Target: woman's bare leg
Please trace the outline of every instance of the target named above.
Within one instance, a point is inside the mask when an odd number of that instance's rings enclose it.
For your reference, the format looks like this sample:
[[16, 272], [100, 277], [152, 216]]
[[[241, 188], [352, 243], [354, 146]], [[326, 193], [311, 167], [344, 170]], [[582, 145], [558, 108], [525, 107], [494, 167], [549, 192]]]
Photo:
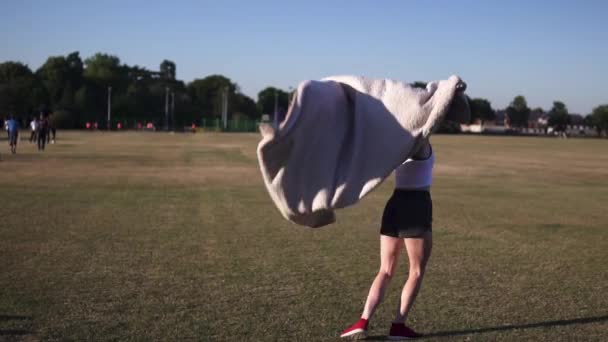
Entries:
[[379, 271], [371, 285], [361, 318], [368, 320], [372, 317], [377, 307], [383, 299], [385, 289], [393, 275], [396, 267], [399, 254], [403, 246], [402, 239], [381, 235], [380, 236], [380, 245], [381, 263]]
[[406, 247], [409, 261], [409, 275], [402, 292], [400, 306], [395, 317], [394, 323], [403, 323], [407, 318], [407, 316], [412, 307], [422, 282], [426, 266], [431, 254], [432, 246], [432, 233], [430, 232], [418, 238], [405, 238], [404, 243]]

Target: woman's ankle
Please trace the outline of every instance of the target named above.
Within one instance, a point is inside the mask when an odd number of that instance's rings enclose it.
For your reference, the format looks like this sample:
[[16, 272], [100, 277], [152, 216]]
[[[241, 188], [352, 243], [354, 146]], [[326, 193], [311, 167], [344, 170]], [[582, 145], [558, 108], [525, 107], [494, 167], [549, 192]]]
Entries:
[[405, 324], [406, 318], [406, 317], [399, 314], [399, 315], [394, 318], [392, 322], [392, 324]]

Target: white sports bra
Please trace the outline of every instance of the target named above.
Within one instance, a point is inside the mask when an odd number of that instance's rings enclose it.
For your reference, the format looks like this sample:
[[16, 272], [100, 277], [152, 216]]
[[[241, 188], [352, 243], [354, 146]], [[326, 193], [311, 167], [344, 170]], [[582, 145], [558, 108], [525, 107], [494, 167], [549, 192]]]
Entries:
[[434, 164], [434, 153], [431, 149], [431, 155], [427, 158], [422, 160], [408, 159], [395, 170], [395, 180], [396, 188], [403, 189], [412, 189], [427, 188], [431, 186], [432, 182], [432, 172]]

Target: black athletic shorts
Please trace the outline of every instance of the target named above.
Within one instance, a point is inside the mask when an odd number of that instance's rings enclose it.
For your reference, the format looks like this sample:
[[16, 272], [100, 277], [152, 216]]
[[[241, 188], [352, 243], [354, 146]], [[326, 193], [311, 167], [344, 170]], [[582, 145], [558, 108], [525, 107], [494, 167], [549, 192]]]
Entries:
[[396, 189], [388, 201], [384, 210], [381, 227], [380, 234], [393, 237], [405, 238], [418, 237], [432, 230], [432, 201], [429, 191], [423, 191]]

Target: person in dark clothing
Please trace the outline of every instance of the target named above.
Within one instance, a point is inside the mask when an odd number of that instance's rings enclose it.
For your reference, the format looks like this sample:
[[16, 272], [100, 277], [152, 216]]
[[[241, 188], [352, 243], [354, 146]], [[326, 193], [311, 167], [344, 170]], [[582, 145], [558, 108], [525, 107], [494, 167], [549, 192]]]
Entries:
[[55, 142], [56, 133], [56, 129], [54, 121], [51, 114], [50, 113], [47, 117], [48, 126], [47, 135], [47, 144], [54, 144]]
[[40, 118], [38, 122], [38, 150], [44, 150], [47, 138], [48, 130], [49, 126], [48, 119], [43, 115], [45, 114], [41, 113]]
[[56, 128], [54, 124], [52, 124], [50, 128], [50, 131], [49, 136], [52, 136], [51, 141], [52, 144], [55, 144], [56, 134]]

